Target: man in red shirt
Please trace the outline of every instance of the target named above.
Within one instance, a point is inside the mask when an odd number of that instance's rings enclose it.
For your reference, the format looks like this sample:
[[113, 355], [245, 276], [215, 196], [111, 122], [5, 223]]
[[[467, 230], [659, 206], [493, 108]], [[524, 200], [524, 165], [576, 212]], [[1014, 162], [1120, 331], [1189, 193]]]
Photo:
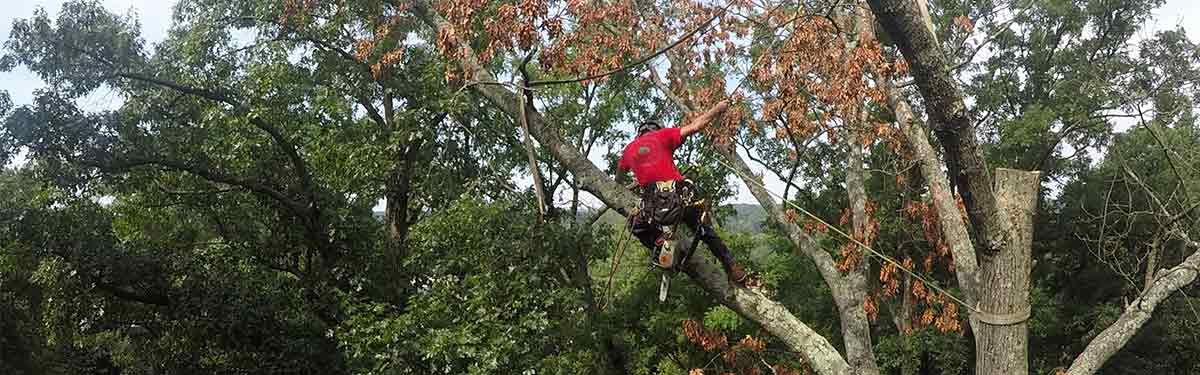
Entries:
[[[679, 173], [673, 159], [673, 152], [681, 145], [684, 138], [698, 132], [726, 110], [729, 104], [726, 99], [683, 127], [663, 128], [654, 122], [645, 122], [638, 126], [638, 135], [624, 150], [618, 163], [617, 180], [622, 184], [627, 180], [626, 171], [632, 171], [642, 192], [643, 206], [663, 201], [661, 184], [667, 188], [667, 200], [674, 199], [679, 208], [678, 215], [663, 215], [643, 210], [630, 218], [632, 232], [642, 243], [653, 252], [664, 238], [660, 225], [671, 225], [676, 220], [682, 221], [698, 233], [698, 237], [720, 262], [732, 282], [741, 283], [746, 277], [744, 270], [734, 261], [729, 250], [711, 226], [696, 187]], [[658, 223], [654, 221], [670, 221], [666, 223]], [[656, 203], [661, 206], [670, 204]]]

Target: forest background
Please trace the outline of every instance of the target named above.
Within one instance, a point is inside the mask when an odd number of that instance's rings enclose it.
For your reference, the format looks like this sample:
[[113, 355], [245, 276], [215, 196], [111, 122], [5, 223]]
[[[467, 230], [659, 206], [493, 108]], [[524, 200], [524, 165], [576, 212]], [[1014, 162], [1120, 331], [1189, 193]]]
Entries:
[[[1197, 296], [1200, 140], [1194, 109], [1200, 97], [1200, 51], [1183, 26], [1164, 26], [1163, 0], [578, 1], [181, 0], [166, 15], [130, 13], [92, 0], [13, 13], [0, 57], [0, 165], [0, 373], [98, 373], [516, 373], [1123, 374], [1200, 372], [1200, 301]], [[758, 275], [748, 288], [728, 285], [704, 249], [675, 277], [669, 300], [657, 302], [658, 276], [623, 226], [635, 195], [611, 179], [615, 157], [643, 118], [679, 124], [725, 97], [735, 102], [728, 114], [677, 152], [682, 170], [712, 193], [719, 228], [737, 257]]]

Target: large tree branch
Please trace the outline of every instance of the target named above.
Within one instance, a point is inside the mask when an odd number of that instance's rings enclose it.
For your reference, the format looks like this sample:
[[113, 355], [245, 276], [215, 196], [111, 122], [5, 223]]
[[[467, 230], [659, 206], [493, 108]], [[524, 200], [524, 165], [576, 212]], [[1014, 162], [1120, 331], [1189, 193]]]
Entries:
[[98, 281], [95, 285], [97, 289], [107, 292], [117, 298], [157, 306], [169, 306], [171, 302], [168, 296], [164, 294], [139, 292], [128, 286], [112, 284]]
[[764, 209], [770, 221], [778, 226], [785, 235], [797, 248], [801, 252], [813, 260], [826, 283], [833, 289], [841, 283], [842, 274], [838, 271], [832, 256], [819, 245], [816, 240], [792, 221], [766, 188], [761, 180], [750, 176], [756, 176], [742, 158], [734, 153], [734, 151], [721, 149], [721, 155], [727, 163], [742, 180], [751, 193]]
[[[749, 289], [730, 285], [719, 268], [694, 256], [687, 264], [687, 272], [722, 303], [757, 323], [781, 339], [792, 349], [801, 353], [821, 375], [850, 374], [850, 368], [830, 343], [800, 321], [779, 303]], [[568, 170], [574, 175], [579, 185], [610, 207], [625, 215], [637, 206], [636, 196], [617, 184], [567, 142], [547, 124], [545, 118], [533, 112], [529, 119], [530, 133]], [[520, 115], [518, 94], [496, 85], [475, 85], [471, 87], [511, 117], [516, 118]], [[458, 47], [468, 53], [462, 54], [468, 57], [459, 61], [460, 66], [474, 79], [480, 81], [494, 81], [492, 75], [471, 58], [469, 47], [461, 41], [456, 41]], [[414, 0], [410, 2], [415, 13], [433, 29], [452, 27], [434, 13], [426, 1]]]
[[[870, 325], [865, 314], [864, 305], [868, 288], [867, 278], [869, 267], [864, 249], [858, 248], [854, 250], [865, 255], [860, 258], [859, 264], [845, 274], [843, 278], [846, 289], [842, 294], [847, 297], [838, 299], [839, 309], [843, 312], [840, 320], [845, 339], [847, 359], [859, 374], [875, 374], [879, 373], [872, 347]], [[865, 187], [864, 154], [860, 139], [861, 135], [851, 130], [847, 141], [847, 165], [845, 183], [852, 218], [853, 236], [856, 240], [870, 244], [870, 218], [866, 210], [868, 198]], [[864, 111], [861, 121], [867, 117]]]
[[[171, 304], [170, 298], [164, 293], [144, 292], [138, 291], [127, 285], [121, 285], [104, 281], [100, 275], [98, 269], [93, 270], [80, 273], [80, 277], [87, 281], [91, 282], [94, 287], [115, 297], [121, 299], [145, 304], [165, 307]], [[49, 253], [67, 262], [74, 263], [80, 260], [72, 256], [68, 252], [52, 247], [47, 249]], [[76, 247], [83, 247], [82, 243], [75, 243], [67, 246]]]
[[[568, 142], [553, 128], [548, 125], [544, 117], [538, 112], [529, 113], [529, 132], [566, 168], [571, 171], [581, 187], [623, 215], [628, 215], [628, 209], [636, 207], [637, 197], [617, 184]], [[511, 117], [519, 120], [521, 109], [518, 94], [498, 85], [473, 85], [470, 87]], [[427, 24], [435, 29], [453, 27], [433, 13], [426, 1], [416, 0], [411, 2], [414, 10]], [[476, 61], [472, 58], [473, 54], [469, 53], [459, 62], [464, 71], [477, 81], [495, 81], [494, 77]], [[460, 43], [459, 47], [469, 51], [469, 46]]]
[[240, 178], [219, 170], [202, 168], [176, 160], [141, 157], [131, 157], [122, 159], [104, 161], [90, 160], [77, 160], [80, 164], [107, 172], [114, 173], [125, 172], [141, 166], [153, 165], [169, 169], [188, 173], [210, 181], [239, 187], [268, 197], [297, 214], [303, 213], [303, 206], [283, 193], [257, 181]]
[[800, 353], [818, 374], [853, 374], [849, 365], [825, 338], [819, 335], [787, 310], [785, 306], [747, 288], [731, 286], [720, 270], [698, 257], [689, 257], [687, 271], [690, 276], [698, 281], [703, 288], [725, 305], [747, 318], [757, 322], [770, 333], [784, 342], [792, 350]]
[[185, 94], [199, 97], [227, 104], [236, 107], [240, 107], [241, 103], [235, 100], [232, 92], [218, 90], [201, 88], [175, 82], [135, 73], [116, 73], [115, 77], [123, 78], [166, 88]]
[[366, 96], [360, 95], [355, 96], [355, 100], [366, 112], [368, 117], [379, 126], [380, 129], [386, 130], [390, 130], [390, 124], [379, 112], [377, 108], [372, 104], [370, 102]]
[[996, 204], [987, 167], [975, 135], [975, 127], [964, 101], [964, 95], [955, 78], [946, 58], [915, 1], [907, 0], [867, 0], [871, 8], [884, 28], [896, 43], [910, 65], [912, 74], [925, 103], [926, 110], [934, 130], [943, 146], [950, 179], [962, 197], [978, 241], [987, 250], [998, 251], [1003, 241], [1003, 217], [997, 214]]
[[[314, 213], [319, 211], [313, 179], [306, 163], [296, 147], [282, 132], [279, 128], [257, 116], [250, 115], [249, 122], [269, 135], [276, 144], [282, 149], [299, 176], [302, 190], [308, 195], [308, 204]], [[116, 76], [168, 88], [175, 91], [227, 104], [233, 107], [236, 112], [243, 114], [250, 114], [249, 106], [237, 99], [234, 94], [228, 91], [201, 88], [134, 73], [118, 73]]]
[[908, 102], [900, 96], [897, 88], [889, 81], [881, 79], [881, 85], [887, 97], [889, 105], [894, 113], [901, 128], [905, 135], [906, 142], [920, 164], [920, 171], [928, 186], [931, 200], [937, 213], [939, 225], [943, 239], [950, 248], [955, 267], [955, 276], [960, 287], [964, 292], [964, 300], [973, 305], [975, 301], [978, 265], [974, 248], [966, 224], [962, 219], [947, 179], [941, 168], [942, 164], [928, 138], [927, 131], [918, 121], [914, 115]]
[[[1175, 292], [1194, 281], [1200, 273], [1200, 251], [1195, 251], [1180, 264], [1170, 269], [1159, 271], [1153, 283], [1136, 299], [1127, 305], [1121, 316], [1111, 325], [1105, 329], [1095, 338], [1089, 344], [1072, 363], [1067, 373], [1071, 375], [1094, 375], [1103, 365], [1110, 358], [1126, 345], [1133, 336], [1148, 322], [1157, 306]], [[1199, 249], [1200, 244], [1181, 234], [1188, 248]]]
[[545, 221], [547, 214], [547, 207], [553, 203], [547, 201], [547, 191], [553, 192], [555, 188], [546, 189], [543, 184], [543, 180], [537, 160], [528, 125], [530, 113], [538, 113], [534, 108], [534, 99], [531, 91], [527, 87], [530, 77], [527, 67], [534, 54], [531, 52], [520, 62], [519, 69], [524, 84], [519, 96], [518, 111], [518, 121], [523, 133], [523, 143], [528, 161], [539, 212], [539, 221]]

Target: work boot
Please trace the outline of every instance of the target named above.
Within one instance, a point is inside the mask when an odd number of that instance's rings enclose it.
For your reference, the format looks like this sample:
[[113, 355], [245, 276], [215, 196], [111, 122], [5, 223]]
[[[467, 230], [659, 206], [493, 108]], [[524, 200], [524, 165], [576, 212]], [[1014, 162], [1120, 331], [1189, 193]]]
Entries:
[[727, 273], [730, 284], [743, 285], [748, 275], [740, 265], [735, 264], [731, 266], [731, 269]]

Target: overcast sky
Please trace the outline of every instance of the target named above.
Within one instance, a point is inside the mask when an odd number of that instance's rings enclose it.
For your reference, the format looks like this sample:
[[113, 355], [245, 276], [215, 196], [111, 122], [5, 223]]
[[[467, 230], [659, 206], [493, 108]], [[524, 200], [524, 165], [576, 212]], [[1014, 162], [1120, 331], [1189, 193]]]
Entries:
[[[170, 25], [174, 0], [103, 0], [102, 3], [110, 10], [122, 14], [133, 11], [142, 26], [142, 36], [150, 46], [163, 39]], [[1151, 35], [1154, 31], [1173, 28], [1178, 25], [1184, 28], [1192, 40], [1200, 40], [1200, 1], [1192, 0], [1168, 0], [1164, 6], [1155, 12], [1156, 17], [1148, 29], [1141, 32], [1143, 37]], [[4, 11], [0, 13], [0, 38], [7, 40], [14, 19], [29, 17], [37, 7], [44, 7], [52, 17], [56, 16], [64, 1], [60, 0], [8, 0], [4, 6]], [[33, 90], [46, 86], [41, 80], [24, 68], [19, 68], [11, 72], [0, 72], [0, 90], [7, 90], [16, 106], [31, 103]], [[105, 92], [99, 92], [81, 100], [81, 105], [92, 108], [112, 108], [119, 104], [115, 95]], [[755, 203], [754, 199], [739, 181], [739, 195], [732, 201], [740, 203]], [[767, 186], [783, 186], [780, 181], [767, 173]], [[756, 170], [760, 169], [752, 166]]]

